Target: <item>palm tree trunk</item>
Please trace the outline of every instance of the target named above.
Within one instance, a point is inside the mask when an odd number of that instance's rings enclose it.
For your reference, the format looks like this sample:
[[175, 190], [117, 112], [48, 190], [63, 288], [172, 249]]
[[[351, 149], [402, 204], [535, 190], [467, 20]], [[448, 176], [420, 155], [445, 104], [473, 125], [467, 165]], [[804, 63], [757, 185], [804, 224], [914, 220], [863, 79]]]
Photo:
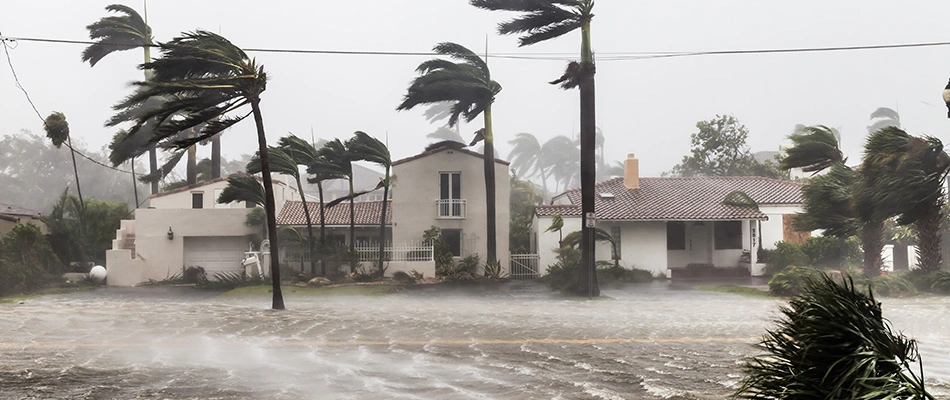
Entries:
[[349, 198], [350, 214], [350, 241], [349, 245], [350, 255], [350, 272], [355, 273], [356, 264], [358, 260], [356, 256], [355, 245], [355, 211], [353, 193], [354, 195], [353, 177], [351, 172], [349, 179], [349, 192], [350, 200]]
[[381, 277], [384, 271], [385, 251], [385, 224], [387, 213], [388, 194], [389, 190], [390, 176], [390, 166], [387, 164], [385, 173], [384, 194], [384, 198], [383, 200], [380, 224], [379, 245], [379, 259], [378, 270]]
[[196, 145], [193, 145], [188, 148], [187, 153], [186, 180], [188, 185], [193, 185], [197, 183], [197, 170], [196, 149]]
[[137, 186], [137, 180], [135, 170], [135, 157], [132, 157], [130, 165], [131, 165], [131, 169], [133, 185], [134, 198], [135, 202], [134, 209], [137, 209], [139, 205], [139, 200]]
[[220, 136], [217, 135], [212, 138], [211, 147], [211, 178], [214, 179], [221, 177], [221, 147]]
[[280, 283], [279, 254], [279, 249], [277, 232], [276, 217], [276, 210], [272, 180], [271, 178], [266, 139], [259, 103], [260, 99], [253, 96], [250, 100], [257, 129], [259, 145], [260, 158], [265, 195], [265, 207], [267, 223], [267, 229], [272, 251], [270, 255], [273, 299], [272, 300], [272, 308], [276, 310], [281, 310], [285, 309]]
[[542, 184], [543, 193], [542, 200], [545, 200], [547, 197], [549, 192], [546, 183], [546, 179], [545, 172], [543, 167], [540, 167], [540, 163], [543, 161], [539, 158], [539, 168]]
[[579, 88], [580, 93], [581, 123], [580, 139], [581, 143], [580, 158], [582, 206], [583, 216], [580, 271], [578, 285], [579, 294], [591, 297], [600, 295], [594, 260], [595, 252], [595, 233], [593, 227], [588, 227], [587, 218], [594, 214], [594, 188], [596, 177], [596, 156], [595, 152], [596, 132], [595, 107], [595, 86], [594, 82], [595, 66], [592, 57], [590, 39], [590, 21], [585, 21], [582, 26], [581, 73]]
[[[317, 181], [317, 185], [320, 205], [320, 244], [322, 250], [326, 244], [325, 214], [324, 197], [323, 193], [322, 182]], [[321, 265], [321, 274], [326, 277], [326, 266], [324, 258], [321, 250], [321, 255], [320, 259]], [[310, 257], [312, 258], [316, 256], [315, 254], [311, 253]]]
[[875, 222], [865, 222], [861, 233], [862, 249], [864, 253], [864, 259], [863, 270], [865, 275], [869, 277], [879, 276], [880, 275], [883, 262], [881, 257], [881, 253], [884, 245], [883, 230], [883, 222]]
[[916, 255], [918, 260], [917, 264], [919, 269], [928, 272], [934, 272], [940, 270], [942, 262], [940, 223], [943, 218], [941, 210], [941, 205], [934, 202], [929, 202], [921, 207], [926, 207], [924, 215], [916, 221], [914, 225], [917, 235]]
[[[153, 147], [149, 151], [149, 157], [150, 175], [154, 175], [158, 169], [157, 160], [157, 150]], [[154, 194], [158, 193], [158, 179], [154, 179], [150, 184], [151, 194]]]
[[495, 163], [491, 113], [491, 104], [488, 104], [484, 112], [484, 138], [485, 144], [483, 160], [484, 160], [484, 169], [486, 193], [487, 241], [487, 254], [486, 263], [495, 263], [500, 260], [497, 259], [496, 212], [496, 194]]
[[311, 275], [316, 275], [316, 262], [314, 254], [314, 238], [311, 214], [304, 193], [299, 173], [295, 175], [298, 191], [301, 195], [301, 199], [305, 214], [307, 225], [310, 260]]
[[75, 157], [75, 152], [71, 143], [71, 137], [67, 136], [67, 140], [69, 145], [72, 162], [74, 169], [74, 173], [77, 187], [77, 191], [81, 206], [84, 210], [84, 203], [78, 174], [78, 170]]

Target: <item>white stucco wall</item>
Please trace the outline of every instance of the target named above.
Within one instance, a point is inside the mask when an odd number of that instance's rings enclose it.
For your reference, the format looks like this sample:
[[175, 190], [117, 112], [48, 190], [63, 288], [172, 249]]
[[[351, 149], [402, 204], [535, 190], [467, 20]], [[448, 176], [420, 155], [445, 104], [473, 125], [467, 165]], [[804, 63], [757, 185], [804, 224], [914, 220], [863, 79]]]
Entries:
[[[612, 226], [621, 226], [620, 240], [621, 244], [621, 256], [620, 265], [629, 269], [634, 268], [649, 271], [655, 275], [665, 274], [668, 267], [668, 257], [666, 239], [666, 221], [644, 221], [640, 222], [614, 223], [601, 222], [597, 226], [610, 234]], [[598, 243], [596, 247], [596, 260], [611, 260], [611, 248], [609, 243]]]
[[[149, 208], [160, 209], [192, 209], [192, 194], [198, 192], [203, 193], [203, 209], [229, 208], [245, 209], [245, 202], [233, 202], [226, 205], [220, 205], [216, 203], [217, 197], [216, 195], [228, 185], [226, 179], [221, 181], [213, 182], [193, 188], [166, 194], [160, 194], [150, 198]], [[276, 208], [276, 212], [279, 213], [285, 201], [290, 200], [301, 200], [295, 189], [284, 184], [279, 176], [275, 176], [273, 183]]]
[[[233, 209], [139, 209], [135, 211], [136, 220], [132, 225], [124, 221], [122, 229], [131, 228], [135, 238], [135, 253], [134, 258], [129, 250], [107, 250], [107, 260], [108, 284], [116, 286], [129, 286], [150, 280], [162, 280], [181, 272], [184, 260], [184, 238], [197, 236], [210, 237], [245, 237], [257, 230], [245, 226], [244, 222], [249, 209], [237, 208]], [[166, 237], [170, 226], [175, 235], [171, 241]]]
[[[463, 246], [467, 244], [473, 245], [482, 262], [486, 263], [487, 241], [485, 180], [482, 158], [458, 151], [447, 150], [398, 164], [393, 167], [393, 173], [396, 178], [392, 198], [393, 243], [397, 245], [404, 243], [421, 241], [424, 231], [434, 225], [444, 229], [461, 229], [463, 236]], [[510, 191], [508, 165], [495, 162], [496, 186], [496, 255], [507, 273], [509, 263], [509, 205]], [[440, 172], [461, 172], [461, 196], [466, 202], [466, 219], [436, 219], [436, 202], [440, 197]]]
[[[559, 243], [560, 237], [558, 231], [548, 232], [544, 231], [551, 226], [552, 221], [552, 217], [536, 217], [537, 223], [537, 230], [534, 231], [537, 237], [538, 246], [537, 253], [539, 257], [539, 273], [543, 275], [549, 266], [555, 263], [557, 256], [555, 250], [559, 248]], [[569, 233], [580, 230], [582, 222], [580, 217], [563, 217], [563, 227], [561, 232], [566, 236]]]
[[759, 207], [762, 212], [768, 216], [768, 221], [761, 221], [761, 229], [762, 247], [766, 249], [775, 249], [775, 244], [780, 241], [784, 240], [783, 221], [783, 215], [792, 215], [802, 212], [801, 206], [775, 205], [760, 205]]

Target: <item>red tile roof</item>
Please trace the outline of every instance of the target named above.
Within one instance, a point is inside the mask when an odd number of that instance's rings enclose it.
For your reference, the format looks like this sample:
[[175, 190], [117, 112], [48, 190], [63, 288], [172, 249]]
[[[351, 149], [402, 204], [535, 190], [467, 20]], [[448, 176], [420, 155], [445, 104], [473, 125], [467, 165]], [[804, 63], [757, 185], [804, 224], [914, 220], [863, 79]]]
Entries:
[[[392, 164], [394, 166], [421, 158], [444, 151], [455, 151], [482, 159], [484, 158], [482, 154], [469, 150], [465, 149], [465, 145], [460, 143], [449, 141], [437, 143], [435, 145], [431, 146], [421, 153], [413, 156], [394, 161]], [[510, 162], [495, 158], [495, 162], [506, 165], [510, 165]]]
[[[354, 202], [355, 226], [379, 226], [382, 209], [382, 201]], [[277, 225], [294, 225], [301, 226], [306, 225], [306, 218], [302, 201], [287, 200], [277, 218]], [[349, 214], [349, 202], [342, 202], [326, 209], [326, 226], [349, 226], [350, 221]], [[318, 226], [320, 219], [320, 205], [316, 202], [307, 202], [314, 226]], [[392, 225], [392, 202], [388, 201], [387, 208], [386, 225]]]
[[[759, 177], [694, 177], [690, 178], [640, 178], [640, 189], [626, 189], [623, 185], [623, 178], [615, 178], [595, 185], [595, 212], [599, 220], [703, 220], [766, 219], [766, 215], [760, 211], [747, 207], [726, 205], [722, 202], [728, 194], [737, 190], [743, 191], [760, 205], [797, 205], [803, 202], [800, 183]], [[568, 198], [570, 205], [545, 205], [536, 207], [536, 215], [543, 216], [558, 214], [565, 216], [581, 216], [581, 194], [580, 189], [572, 189], [559, 196]], [[614, 198], [602, 198], [603, 193], [613, 194]]]
[[14, 217], [21, 216], [40, 217], [41, 213], [38, 211], [26, 208], [8, 204], [4, 203], [0, 203], [0, 215], [5, 215]]

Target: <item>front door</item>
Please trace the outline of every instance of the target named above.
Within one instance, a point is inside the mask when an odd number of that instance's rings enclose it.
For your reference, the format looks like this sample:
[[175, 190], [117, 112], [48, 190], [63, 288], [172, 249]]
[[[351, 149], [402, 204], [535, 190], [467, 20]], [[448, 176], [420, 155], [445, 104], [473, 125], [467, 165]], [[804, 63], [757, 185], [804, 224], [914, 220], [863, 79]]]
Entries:
[[695, 222], [693, 223], [688, 223], [687, 230], [687, 248], [690, 254], [690, 264], [711, 264], [711, 243], [710, 232], [711, 222]]

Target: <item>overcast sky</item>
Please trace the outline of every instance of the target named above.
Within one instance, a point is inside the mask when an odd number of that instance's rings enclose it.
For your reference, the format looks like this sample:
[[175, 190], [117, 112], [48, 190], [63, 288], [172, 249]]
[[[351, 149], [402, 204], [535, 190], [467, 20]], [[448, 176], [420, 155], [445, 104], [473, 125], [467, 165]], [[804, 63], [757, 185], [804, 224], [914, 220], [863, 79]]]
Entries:
[[[600, 59], [597, 74], [597, 124], [605, 133], [607, 160], [622, 160], [627, 153], [637, 153], [644, 176], [656, 176], [672, 167], [689, 149], [689, 139], [697, 121], [731, 113], [749, 128], [752, 150], [775, 150], [796, 124], [823, 124], [841, 129], [845, 149], [856, 161], [871, 111], [883, 105], [899, 110], [905, 130], [950, 140], [948, 119], [940, 95], [949, 75], [950, 47], [782, 54], [724, 55], [659, 59], [607, 61], [615, 53], [818, 47], [949, 41], [950, 1], [809, 0], [790, 2], [727, 0], [599, 0], [593, 25], [593, 47]], [[184, 31], [203, 29], [220, 33], [242, 48], [425, 52], [441, 41], [454, 41], [483, 53], [487, 34], [490, 53], [556, 53], [562, 57], [579, 53], [579, 32], [527, 48], [518, 48], [515, 38], [495, 35], [496, 24], [512, 15], [475, 9], [464, 0], [230, 1], [153, 0], [148, 3], [148, 17], [157, 41], [166, 41]], [[429, 57], [250, 53], [265, 66], [270, 80], [261, 100], [265, 126], [271, 144], [290, 131], [308, 139], [312, 128], [317, 138], [346, 138], [358, 129], [389, 142], [394, 160], [416, 154], [428, 143], [424, 135], [437, 129], [422, 117], [423, 109], [395, 112], [417, 65]], [[101, 126], [112, 114], [111, 105], [131, 91], [127, 83], [140, 78], [141, 51], [110, 55], [93, 69], [79, 59], [84, 45], [19, 41], [10, 53], [19, 78], [44, 116], [54, 110], [66, 113], [74, 139], [96, 149], [107, 144], [114, 131]], [[564, 92], [545, 83], [561, 75], [565, 61], [492, 58], [490, 64], [494, 78], [504, 87], [493, 109], [496, 143], [502, 155], [508, 155], [508, 140], [520, 132], [530, 132], [542, 140], [558, 135], [574, 135], [578, 128], [578, 92]], [[88, 40], [85, 26], [105, 15], [104, 7], [113, 1], [33, 0], [2, 0], [0, 30], [5, 36]], [[42, 124], [17, 88], [5, 58], [0, 66], [0, 135], [18, 133], [22, 128], [43, 135]], [[229, 158], [257, 150], [253, 120], [247, 120], [224, 134], [223, 153]], [[463, 137], [482, 126], [480, 119], [462, 127]], [[124, 3], [142, 11], [142, 0]], [[211, 150], [202, 147], [198, 155], [205, 158]]]

